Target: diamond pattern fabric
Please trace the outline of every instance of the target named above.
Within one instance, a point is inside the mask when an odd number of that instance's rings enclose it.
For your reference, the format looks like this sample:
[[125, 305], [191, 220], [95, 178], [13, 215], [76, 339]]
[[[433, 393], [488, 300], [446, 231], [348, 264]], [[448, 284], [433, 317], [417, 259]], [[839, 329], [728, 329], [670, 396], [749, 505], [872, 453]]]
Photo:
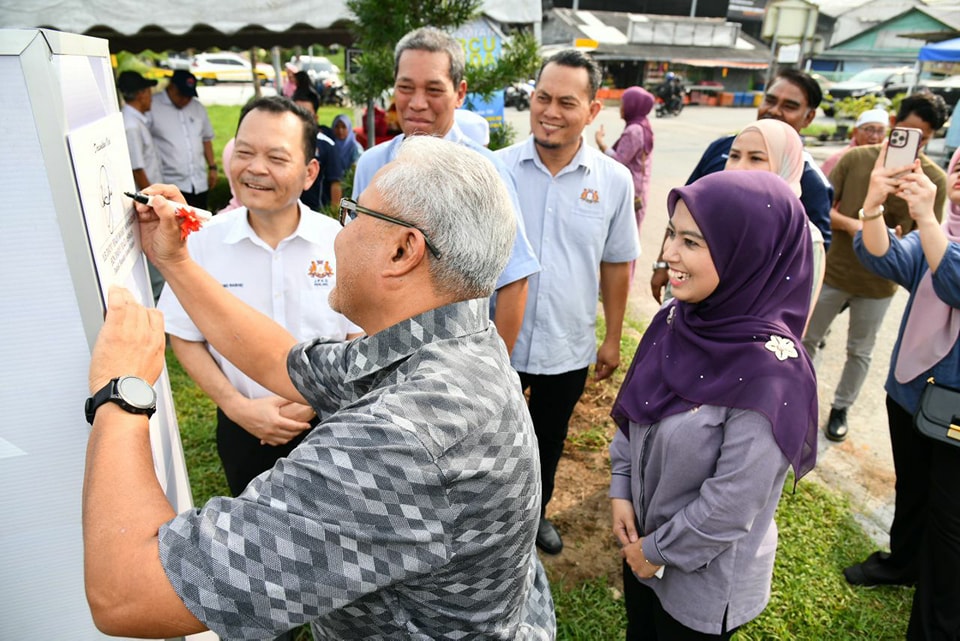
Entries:
[[533, 547], [540, 508], [540, 475], [535, 436], [515, 372], [488, 316], [486, 299], [458, 303], [432, 310], [373, 335], [347, 344], [315, 341], [296, 346], [288, 357], [289, 376], [321, 417], [321, 423], [290, 456], [253, 481], [239, 498], [214, 498], [201, 508], [178, 516], [160, 529], [161, 560], [173, 586], [192, 613], [224, 639], [266, 639], [305, 622], [312, 622], [315, 639], [553, 639], [555, 632], [553, 604], [545, 574]]

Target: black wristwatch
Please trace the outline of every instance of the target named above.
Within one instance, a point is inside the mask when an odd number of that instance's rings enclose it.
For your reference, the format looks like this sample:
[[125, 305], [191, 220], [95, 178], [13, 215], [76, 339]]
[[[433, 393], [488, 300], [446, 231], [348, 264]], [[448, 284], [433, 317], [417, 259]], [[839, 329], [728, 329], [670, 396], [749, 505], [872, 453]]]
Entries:
[[143, 379], [132, 376], [124, 376], [113, 379], [95, 394], [86, 400], [84, 409], [87, 421], [92, 425], [98, 408], [109, 401], [115, 403], [128, 412], [136, 414], [142, 414], [150, 417], [156, 412], [156, 393], [153, 387]]

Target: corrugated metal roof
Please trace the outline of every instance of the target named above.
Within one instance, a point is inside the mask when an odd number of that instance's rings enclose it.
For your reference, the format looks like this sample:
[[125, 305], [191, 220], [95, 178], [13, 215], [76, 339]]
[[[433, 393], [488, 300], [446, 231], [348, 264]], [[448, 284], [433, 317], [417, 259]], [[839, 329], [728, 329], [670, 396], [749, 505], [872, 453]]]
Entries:
[[[751, 37], [741, 33], [735, 47], [661, 45], [657, 44], [629, 44], [627, 37], [631, 16], [641, 15], [621, 12], [578, 11], [556, 8], [545, 12], [542, 31], [543, 45], [548, 46], [572, 46], [576, 38], [591, 38], [599, 43], [592, 54], [597, 60], [648, 60], [692, 64], [686, 61], [710, 61], [717, 62], [716, 66], [752, 68], [764, 68], [756, 65], [767, 65], [771, 56], [769, 48], [763, 43]], [[704, 20], [716, 23], [716, 19], [687, 18], [687, 20]], [[664, 16], [646, 16], [652, 19], [662, 19]]]

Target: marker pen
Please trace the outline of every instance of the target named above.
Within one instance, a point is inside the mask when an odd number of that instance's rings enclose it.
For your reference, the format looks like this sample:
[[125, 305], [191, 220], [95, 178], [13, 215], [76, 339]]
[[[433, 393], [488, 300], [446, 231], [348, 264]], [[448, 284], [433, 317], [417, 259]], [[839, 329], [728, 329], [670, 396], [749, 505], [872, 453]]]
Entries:
[[[178, 209], [187, 209], [192, 210], [197, 219], [202, 223], [212, 219], [213, 214], [206, 210], [187, 205], [182, 204], [174, 201], [170, 201], [172, 206]], [[122, 192], [128, 197], [139, 203], [150, 206], [152, 196], [138, 192], [133, 193], [129, 192]]]

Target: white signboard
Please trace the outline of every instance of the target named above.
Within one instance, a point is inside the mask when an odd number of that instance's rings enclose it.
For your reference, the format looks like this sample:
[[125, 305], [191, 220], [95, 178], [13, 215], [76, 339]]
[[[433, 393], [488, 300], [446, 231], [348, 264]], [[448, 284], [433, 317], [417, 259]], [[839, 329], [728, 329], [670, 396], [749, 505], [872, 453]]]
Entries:
[[[152, 305], [152, 295], [131, 212], [131, 202], [121, 195], [133, 182], [106, 40], [44, 30], [0, 30], [0, 138], [5, 146], [0, 158], [0, 189], [5, 203], [0, 209], [0, 383], [0, 403], [6, 420], [0, 421], [0, 599], [0, 639], [44, 639], [99, 640], [107, 638], [95, 628], [84, 593], [81, 500], [86, 445], [90, 428], [83, 415], [91, 350], [104, 319], [105, 290], [114, 282], [127, 287], [143, 304]], [[158, 410], [151, 420], [150, 435], [156, 474], [175, 511], [191, 508], [191, 498], [167, 372], [157, 381]]]
[[70, 132], [67, 136], [88, 235], [104, 300], [111, 285], [129, 286], [128, 279], [140, 253], [139, 236], [132, 201], [123, 195], [124, 191], [133, 192], [134, 188], [122, 117], [118, 112]]

